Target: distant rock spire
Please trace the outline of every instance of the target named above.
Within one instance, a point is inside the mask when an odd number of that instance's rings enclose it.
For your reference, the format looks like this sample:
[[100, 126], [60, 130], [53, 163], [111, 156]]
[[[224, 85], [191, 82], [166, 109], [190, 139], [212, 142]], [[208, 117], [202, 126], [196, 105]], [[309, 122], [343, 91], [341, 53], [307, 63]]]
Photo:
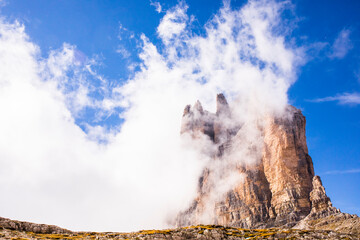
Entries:
[[225, 97], [222, 93], [218, 94], [217, 93], [216, 102], [217, 107], [216, 114], [217, 116], [222, 115], [226, 116], [230, 115], [230, 109], [227, 101]]
[[191, 133], [193, 137], [201, 136], [203, 134], [208, 135], [212, 141], [214, 139], [213, 120], [213, 116], [206, 111], [204, 111], [200, 101], [198, 99], [193, 106], [189, 105], [186, 106], [184, 110], [181, 127], [181, 134], [186, 132]]
[[193, 107], [195, 111], [197, 111], [202, 114], [204, 113], [202, 106], [199, 100], [197, 100]]
[[191, 110], [191, 105], [186, 105], [184, 109], [183, 116], [183, 117], [190, 114]]
[[313, 184], [313, 188], [310, 194], [310, 200], [312, 204], [312, 209], [310, 214], [313, 215], [317, 214], [321, 216], [322, 217], [335, 213], [339, 213], [340, 211], [334, 207], [333, 207], [329, 197], [326, 194], [325, 189], [322, 184], [322, 182], [319, 176], [314, 176], [312, 183]]

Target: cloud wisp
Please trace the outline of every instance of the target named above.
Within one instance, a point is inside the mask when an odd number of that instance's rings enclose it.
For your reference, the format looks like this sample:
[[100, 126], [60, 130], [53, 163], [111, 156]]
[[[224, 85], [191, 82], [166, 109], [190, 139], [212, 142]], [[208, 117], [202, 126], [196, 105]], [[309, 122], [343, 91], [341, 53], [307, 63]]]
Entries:
[[327, 175], [332, 175], [347, 174], [353, 174], [360, 173], [360, 168], [358, 169], [354, 169], [344, 170], [340, 170], [328, 171], [322, 174]]
[[339, 32], [339, 33], [333, 44], [331, 49], [331, 53], [329, 54], [329, 58], [334, 59], [343, 59], [347, 54], [353, 47], [353, 45], [350, 39], [350, 37], [351, 31], [348, 29], [344, 29]]
[[156, 12], [161, 13], [162, 11], [162, 7], [160, 3], [156, 1], [150, 1], [150, 5], [154, 6], [156, 11]]
[[356, 92], [354, 93], [345, 93], [334, 96], [327, 97], [314, 99], [312, 100], [308, 100], [311, 102], [321, 103], [322, 102], [328, 102], [335, 101], [343, 105], [356, 105], [360, 104], [360, 93], [356, 93]]
[[[281, 13], [290, 6], [286, 3], [264, 0], [251, 0], [240, 9], [232, 9], [228, 2], [205, 24], [205, 35], [196, 35], [191, 30], [194, 17], [187, 14], [187, 6], [183, 1], [167, 11], [156, 30], [163, 45], [157, 47], [143, 34], [141, 38], [142, 42], [139, 69], [123, 84], [113, 85], [93, 70], [94, 60], [86, 59], [76, 47], [65, 43], [61, 49], [52, 51], [46, 59], [40, 58], [40, 48], [30, 41], [23, 25], [0, 20], [0, 109], [3, 116], [0, 120], [0, 191], [7, 197], [0, 200], [0, 210], [4, 216], [24, 220], [58, 225], [75, 230], [120, 231], [167, 227], [166, 221], [188, 205], [195, 196], [198, 178], [209, 157], [200, 151], [201, 147], [188, 139], [180, 137], [181, 118], [184, 106], [199, 99], [206, 109], [215, 110], [215, 95], [221, 91], [235, 107], [239, 121], [248, 123], [247, 139], [253, 146], [258, 133], [250, 123], [269, 114], [281, 114], [287, 104], [287, 90], [296, 79], [297, 68], [303, 63], [303, 50], [285, 41], [287, 32], [282, 22]], [[123, 124], [109, 130], [96, 122], [110, 114], [119, 114]], [[88, 131], [83, 131], [76, 122], [85, 110], [93, 111], [94, 124], [87, 127]], [[246, 161], [246, 155], [238, 156], [238, 161]], [[107, 144], [100, 143], [103, 138]]]

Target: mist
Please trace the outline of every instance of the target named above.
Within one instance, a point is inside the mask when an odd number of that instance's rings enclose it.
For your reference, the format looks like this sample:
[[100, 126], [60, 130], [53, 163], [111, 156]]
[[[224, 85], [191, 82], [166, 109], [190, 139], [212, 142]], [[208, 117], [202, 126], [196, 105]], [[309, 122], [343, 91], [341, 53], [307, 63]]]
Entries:
[[[260, 0], [247, 2], [241, 9], [233, 9], [226, 0], [223, 7], [204, 25], [205, 34], [198, 35], [192, 31], [195, 17], [187, 14], [188, 4], [182, 2], [168, 10], [159, 23], [157, 34], [161, 42], [160, 46], [155, 45], [145, 35], [141, 36], [140, 64], [126, 82], [114, 86], [107, 83], [107, 79], [92, 70], [93, 59], [85, 60], [76, 46], [64, 42], [62, 49], [52, 50], [46, 58], [41, 57], [41, 49], [26, 35], [26, 26], [19, 23], [0, 19], [0, 160], [0, 190], [3, 196], [0, 200], [0, 210], [2, 217], [56, 225], [72, 230], [111, 231], [131, 231], [145, 229], [172, 227], [167, 224], [178, 212], [187, 208], [196, 195], [198, 179], [204, 169], [211, 161], [211, 145], [206, 138], [200, 141], [180, 135], [181, 121], [184, 107], [199, 100], [205, 109], [215, 112], [215, 98], [217, 93], [223, 93], [231, 105], [234, 120], [246, 124], [241, 133], [243, 141], [238, 145], [244, 149], [259, 142], [254, 122], [270, 114], [281, 115], [288, 103], [287, 90], [295, 82], [298, 69], [305, 61], [302, 49], [291, 42], [290, 32], [283, 20], [283, 13], [293, 7], [289, 2]], [[101, 125], [87, 127], [85, 132], [76, 122], [77, 117], [86, 108], [95, 110], [98, 118], [116, 113], [123, 119], [122, 123], [109, 129]], [[222, 192], [241, 179], [230, 173], [221, 183]], [[230, 161], [250, 162], [248, 153], [244, 153]], [[93, 92], [101, 93], [103, 98], [94, 98]]]

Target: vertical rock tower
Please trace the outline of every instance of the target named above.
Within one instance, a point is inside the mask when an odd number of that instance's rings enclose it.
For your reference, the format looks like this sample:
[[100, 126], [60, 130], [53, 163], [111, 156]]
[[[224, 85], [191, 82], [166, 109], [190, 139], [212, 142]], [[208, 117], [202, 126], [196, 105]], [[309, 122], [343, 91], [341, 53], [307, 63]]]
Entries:
[[[225, 193], [218, 193], [211, 178], [218, 173], [216, 168], [205, 168], [199, 180], [198, 195], [189, 208], [178, 215], [176, 219], [176, 225], [181, 226], [201, 224], [216, 224], [246, 228], [260, 228], [280, 226], [287, 227], [292, 227], [311, 213], [315, 216], [319, 212], [323, 214], [340, 211], [332, 206], [330, 200], [326, 194], [319, 177], [314, 175], [313, 163], [307, 148], [305, 132], [306, 121], [300, 110], [288, 105], [286, 111], [286, 117], [280, 118], [269, 117], [264, 120], [265, 124], [259, 127], [262, 148], [258, 150], [259, 154], [256, 161], [232, 165], [233, 174], [241, 175], [241, 179]], [[188, 133], [194, 138], [205, 134], [218, 150], [211, 157], [212, 161], [217, 162], [221, 165], [221, 161], [226, 161], [229, 156], [228, 151], [237, 152], [236, 144], [241, 144], [240, 133], [243, 126], [232, 121], [231, 110], [223, 94], [217, 94], [217, 108], [216, 113], [205, 112], [198, 100], [193, 107], [189, 105], [185, 107], [182, 121], [181, 134]]]

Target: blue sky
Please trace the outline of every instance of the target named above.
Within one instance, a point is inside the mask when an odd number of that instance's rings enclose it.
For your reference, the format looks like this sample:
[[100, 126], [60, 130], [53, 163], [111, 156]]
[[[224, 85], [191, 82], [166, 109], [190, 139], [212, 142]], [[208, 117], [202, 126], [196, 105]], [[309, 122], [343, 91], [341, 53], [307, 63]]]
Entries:
[[[176, 1], [99, 1], [71, 1], [39, 0], [35, 1], [13, 0], [2, 0], [0, 11], [2, 22], [12, 24], [17, 21], [22, 26], [27, 37], [22, 36], [20, 43], [31, 49], [35, 46], [35, 50], [27, 50], [39, 66], [40, 77], [49, 82], [53, 80], [62, 91], [59, 98], [64, 99], [64, 112], [93, 140], [90, 145], [97, 141], [97, 148], [106, 148], [106, 143], [113, 140], [119, 142], [123, 140], [118, 135], [124, 121], [129, 120], [129, 115], [122, 117], [122, 109], [148, 101], [132, 91], [131, 84], [117, 91], [118, 88], [131, 80], [147, 76], [149, 69], [163, 69], [160, 65], [153, 65], [157, 55], [152, 53], [151, 46], [157, 47], [159, 54], [166, 57], [166, 63], [172, 65], [173, 58], [183, 60], [187, 58], [171, 55], [169, 49], [175, 48], [176, 54], [181, 55], [181, 44], [176, 45], [174, 38], [180, 36], [183, 42], [197, 43], [194, 36], [206, 36], [205, 24], [216, 15], [223, 5], [222, 1], [188, 1], [180, 3]], [[266, 55], [262, 61], [259, 57], [254, 60], [266, 65], [268, 61], [274, 61], [283, 72], [276, 76], [280, 78], [290, 78], [283, 83], [292, 85], [280, 93], [288, 94], [289, 103], [301, 109], [307, 120], [307, 137], [309, 152], [313, 160], [316, 174], [320, 175], [327, 192], [334, 205], [345, 212], [360, 214], [360, 107], [360, 2], [355, 0], [314, 1], [306, 0], [295, 0], [284, 5], [279, 17], [268, 20], [279, 28], [272, 29], [275, 38], [281, 36], [285, 39], [278, 53], [275, 48], [273, 53], [291, 63], [291, 74], [283, 61], [272, 60], [272, 56]], [[212, 107], [214, 103], [205, 96], [222, 88], [228, 96], [234, 93], [224, 85], [220, 85], [196, 96], [195, 90], [183, 96], [183, 101], [168, 100], [176, 107], [180, 107], [180, 117], [184, 101], [191, 103], [198, 98]], [[174, 23], [187, 23], [186, 34], [178, 33], [166, 35], [175, 29], [167, 28], [162, 32], [158, 28], [166, 15], [173, 12], [177, 16]], [[23, 218], [40, 221], [46, 220], [58, 224], [63, 224], [45, 216], [32, 217], [29, 211]], [[246, 1], [235, 0], [230, 2], [230, 9], [237, 10], [246, 5]], [[144, 115], [160, 113], [155, 108], [151, 112], [151, 105], [147, 105]], [[107, 228], [96, 224], [89, 223], [89, 228], [102, 230]], [[22, 217], [20, 213], [8, 211], [9, 217]], [[51, 61], [65, 62], [56, 66]], [[26, 116], [18, 115], [21, 120], [26, 121]], [[131, 96], [132, 100], [127, 103], [126, 96]], [[75, 135], [82, 139], [82, 133], [78, 132]], [[103, 172], [112, 171], [104, 166]], [[137, 87], [142, 88], [142, 84], [133, 83]], [[54, 166], [63, 165], [58, 162], [53, 162]], [[138, 56], [146, 51], [146, 57]], [[88, 171], [85, 176], [91, 175], [92, 171]], [[63, 142], [67, 142], [67, 137], [63, 137]], [[137, 167], [130, 164], [129, 169]], [[18, 27], [11, 25], [8, 29]], [[187, 98], [190, 93], [195, 95]]]

